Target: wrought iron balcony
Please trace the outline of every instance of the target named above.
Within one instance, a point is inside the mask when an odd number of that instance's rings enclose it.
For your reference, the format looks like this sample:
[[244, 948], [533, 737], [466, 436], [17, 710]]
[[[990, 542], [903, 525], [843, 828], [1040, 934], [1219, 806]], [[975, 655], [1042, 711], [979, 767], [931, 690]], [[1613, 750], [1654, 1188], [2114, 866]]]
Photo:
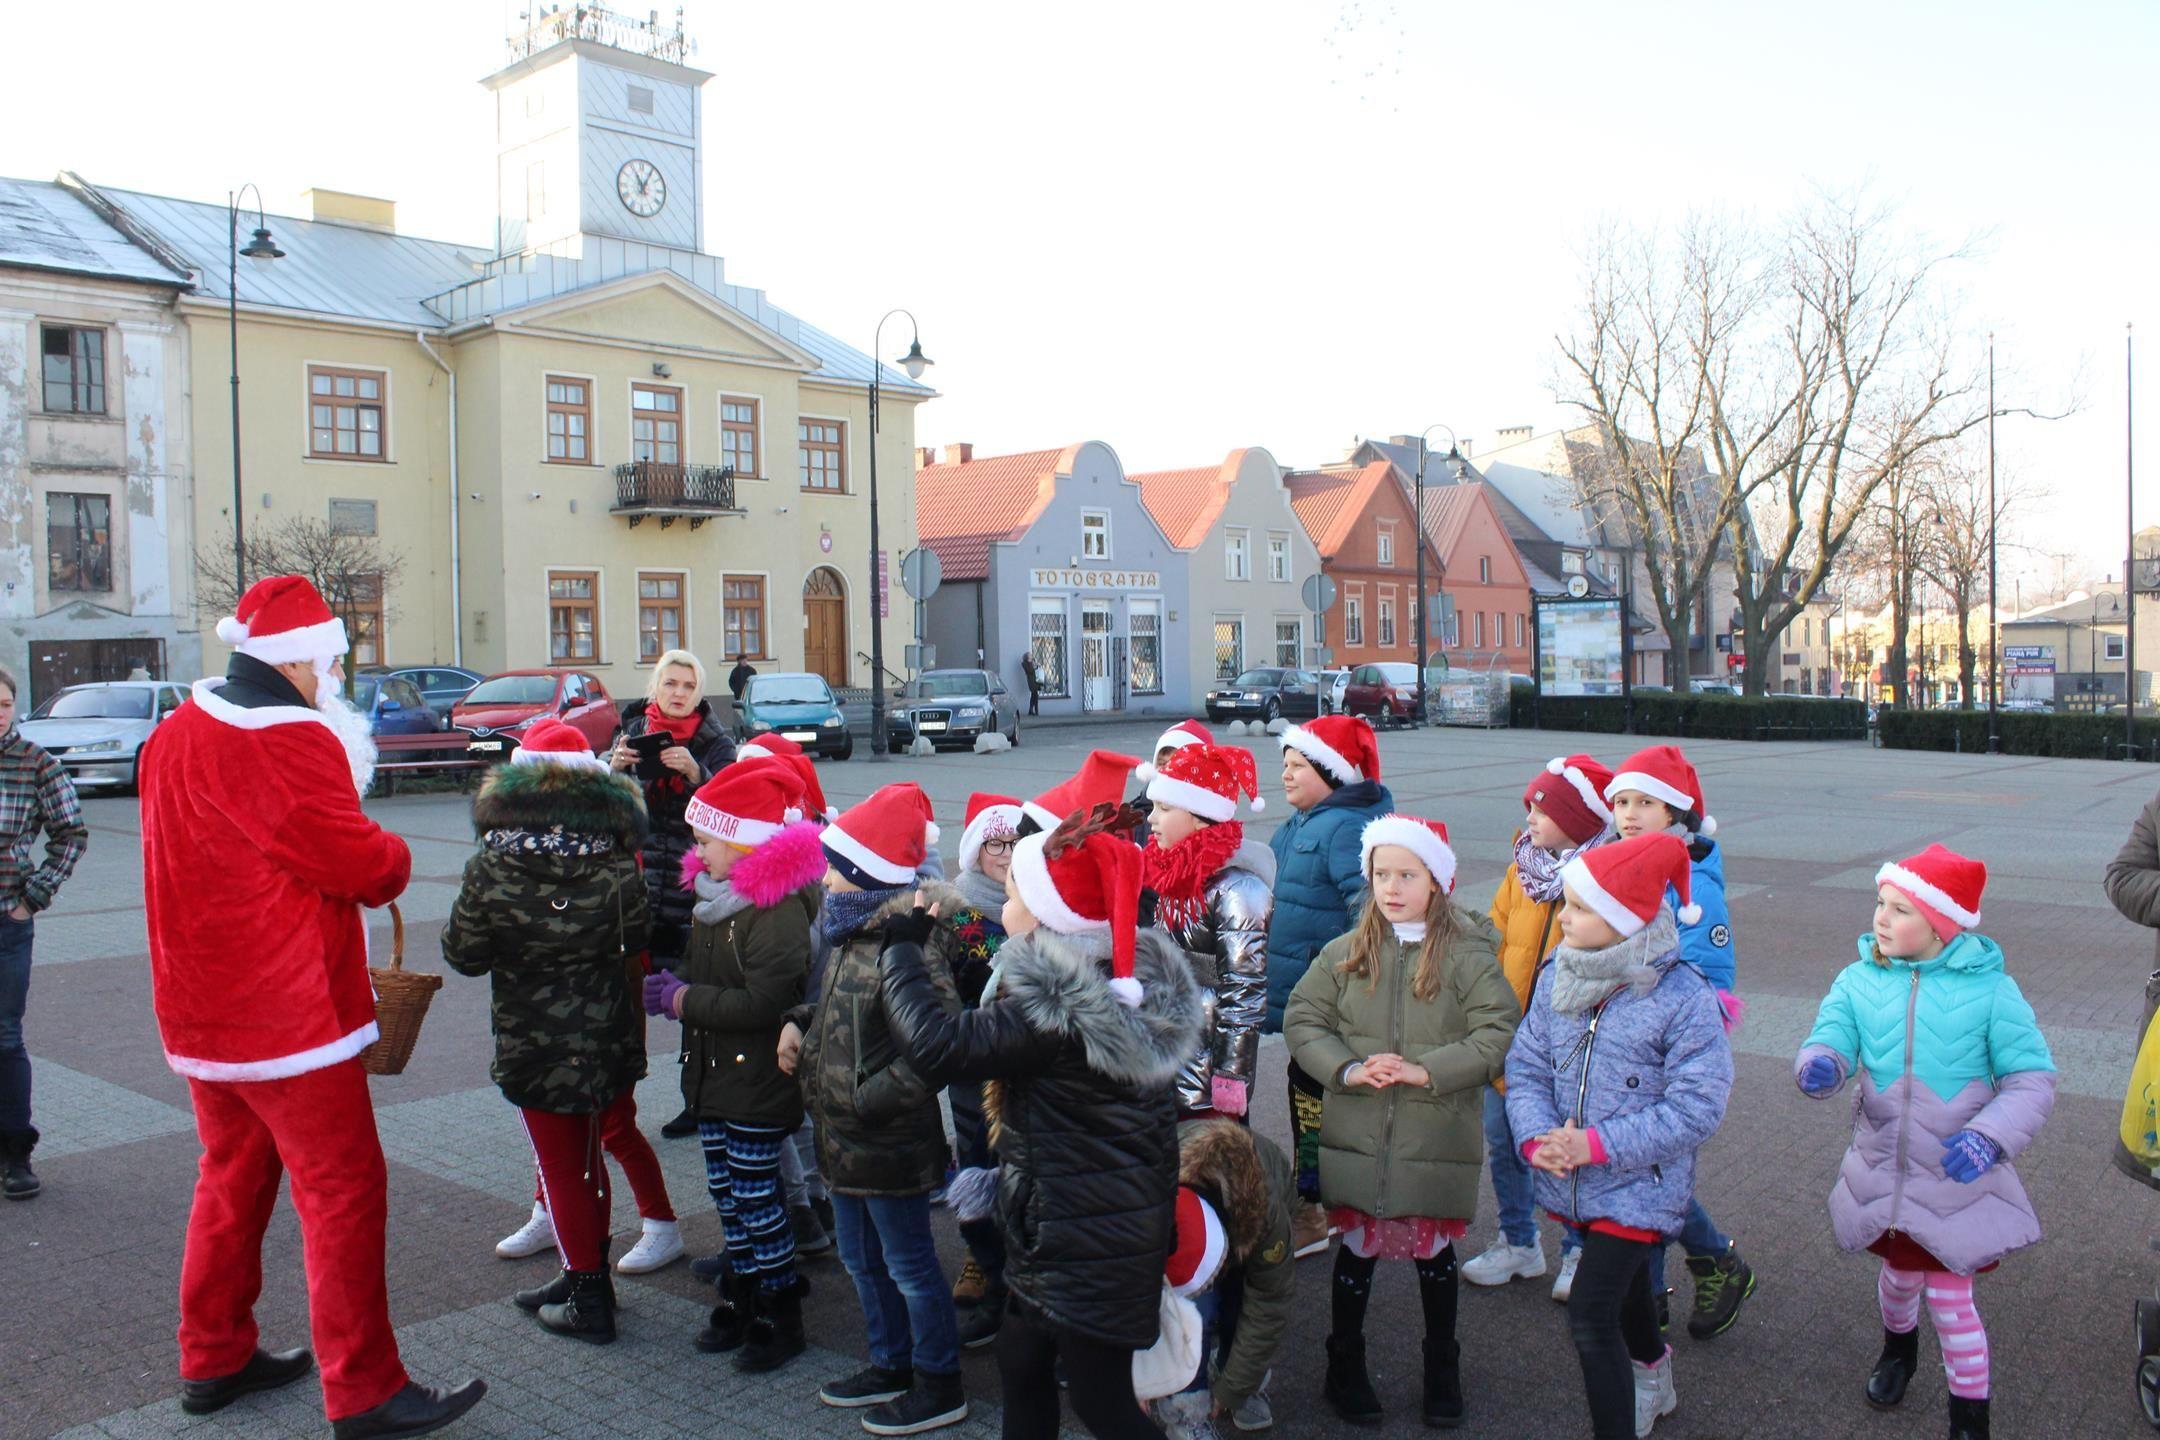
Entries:
[[737, 504], [733, 466], [686, 465], [651, 461], [637, 461], [615, 466], [617, 497], [611, 511], [627, 516], [633, 529], [647, 516], [657, 516], [663, 529], [679, 518], [687, 518], [693, 530], [715, 515], [746, 513]]

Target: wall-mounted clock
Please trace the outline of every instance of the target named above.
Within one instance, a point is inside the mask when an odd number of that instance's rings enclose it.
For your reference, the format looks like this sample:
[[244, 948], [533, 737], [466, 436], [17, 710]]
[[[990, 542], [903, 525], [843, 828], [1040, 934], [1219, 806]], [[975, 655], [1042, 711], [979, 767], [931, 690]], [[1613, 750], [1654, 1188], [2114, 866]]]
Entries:
[[652, 162], [642, 159], [633, 159], [623, 164], [618, 173], [618, 195], [623, 205], [633, 214], [642, 218], [649, 218], [657, 214], [666, 202], [666, 186], [663, 176]]

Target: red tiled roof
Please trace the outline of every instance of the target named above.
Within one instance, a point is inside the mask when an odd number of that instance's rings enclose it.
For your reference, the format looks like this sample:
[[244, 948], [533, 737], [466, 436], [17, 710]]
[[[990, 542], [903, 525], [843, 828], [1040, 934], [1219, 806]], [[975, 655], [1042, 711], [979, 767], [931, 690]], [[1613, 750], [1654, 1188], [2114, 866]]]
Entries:
[[1174, 547], [1187, 550], [1195, 548], [1211, 529], [1225, 507], [1245, 452], [1237, 449], [1217, 466], [1132, 474], [1128, 478], [1140, 486], [1142, 502]]
[[1477, 505], [1479, 487], [1474, 482], [1436, 487], [1427, 485], [1424, 495], [1425, 512], [1423, 519], [1425, 532], [1435, 551], [1444, 561], [1450, 556]]
[[1056, 475], [1069, 467], [1072, 446], [923, 467], [916, 471], [917, 532], [921, 543], [938, 554], [946, 580], [983, 580], [988, 578], [990, 545], [1019, 539], [1052, 499]]
[[1365, 513], [1376, 487], [1387, 480], [1393, 466], [1387, 460], [1377, 460], [1357, 469], [1333, 469], [1294, 473], [1287, 477], [1292, 508], [1323, 559], [1333, 558], [1359, 517]]

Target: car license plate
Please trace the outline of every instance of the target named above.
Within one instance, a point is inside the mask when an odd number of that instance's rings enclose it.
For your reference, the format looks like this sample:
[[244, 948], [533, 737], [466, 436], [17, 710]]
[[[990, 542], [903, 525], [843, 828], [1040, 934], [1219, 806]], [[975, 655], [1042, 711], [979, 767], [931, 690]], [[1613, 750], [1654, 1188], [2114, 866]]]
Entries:
[[915, 727], [922, 732], [942, 732], [948, 728], [946, 722], [938, 721], [922, 721]]
[[816, 731], [794, 731], [792, 732], [782, 732], [784, 738], [797, 743], [815, 742], [819, 737]]
[[501, 753], [505, 748], [505, 742], [499, 739], [473, 740], [468, 747], [470, 753]]

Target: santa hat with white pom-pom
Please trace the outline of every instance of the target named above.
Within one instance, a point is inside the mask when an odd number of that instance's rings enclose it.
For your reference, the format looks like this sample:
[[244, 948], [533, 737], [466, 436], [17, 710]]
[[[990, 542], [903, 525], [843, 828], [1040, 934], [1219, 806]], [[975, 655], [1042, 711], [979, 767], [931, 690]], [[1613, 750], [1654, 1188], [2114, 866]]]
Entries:
[[527, 729], [510, 758], [511, 764], [519, 766], [552, 765], [608, 773], [611, 768], [608, 762], [594, 754], [588, 737], [571, 725], [551, 717], [543, 717]]
[[885, 785], [839, 815], [823, 832], [822, 840], [829, 853], [846, 864], [840, 867], [845, 875], [850, 867], [882, 888], [913, 883], [931, 845], [936, 843], [941, 832], [934, 822], [931, 802], [920, 786], [908, 781]]
[[1677, 746], [1657, 744], [1634, 753], [1618, 767], [1604, 788], [1604, 798], [1609, 802], [1623, 792], [1634, 791], [1649, 795], [1681, 814], [1692, 833], [1707, 837], [1715, 834], [1718, 822], [1709, 814], [1697, 771]]
[[1686, 844], [1668, 832], [1656, 832], [1609, 844], [1585, 852], [1562, 867], [1561, 878], [1568, 891], [1612, 926], [1625, 939], [1643, 930], [1667, 902], [1668, 892], [1677, 896], [1676, 918], [1681, 925], [1694, 924], [1701, 919], [1702, 910], [1691, 902], [1691, 863]]
[[1049, 834], [1032, 834], [1016, 845], [1010, 873], [1021, 901], [1041, 925], [1055, 933], [1076, 936], [1108, 935], [1111, 945], [1111, 993], [1123, 1005], [1137, 1008], [1145, 992], [1133, 973], [1141, 880], [1141, 849], [1108, 832], [1085, 833], [1075, 841], [1071, 821]]
[[1147, 781], [1146, 795], [1149, 800], [1182, 808], [1213, 823], [1235, 820], [1240, 795], [1250, 798], [1250, 810], [1257, 815], [1266, 809], [1260, 793], [1256, 763], [1251, 753], [1241, 747], [1196, 744], [1177, 749]]
[[1144, 784], [1151, 781], [1158, 771], [1152, 760], [1166, 749], [1179, 750], [1189, 746], [1213, 744], [1213, 736], [1198, 720], [1186, 719], [1169, 728], [1158, 738], [1147, 760], [1134, 770], [1134, 777]]
[[271, 666], [306, 662], [326, 670], [330, 663], [350, 650], [346, 629], [311, 582], [300, 575], [280, 575], [259, 580], [244, 593], [233, 616], [219, 619], [214, 630], [218, 638], [242, 653]]
[[1613, 773], [1586, 753], [1552, 758], [1524, 789], [1525, 808], [1533, 806], [1555, 823], [1571, 842], [1580, 845], [1596, 837], [1613, 819], [1603, 793]]

